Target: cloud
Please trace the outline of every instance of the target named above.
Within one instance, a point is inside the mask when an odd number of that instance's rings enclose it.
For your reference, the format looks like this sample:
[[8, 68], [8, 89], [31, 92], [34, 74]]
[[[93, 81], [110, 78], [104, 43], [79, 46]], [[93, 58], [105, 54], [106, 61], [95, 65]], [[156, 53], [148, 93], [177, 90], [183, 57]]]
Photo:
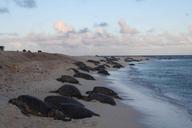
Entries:
[[82, 28], [84, 29], [80, 29], [79, 32], [80, 33], [86, 33], [91, 31], [87, 28]]
[[66, 33], [73, 32], [74, 30], [75, 29], [71, 26], [67, 24], [63, 21], [58, 21], [54, 23], [54, 27], [56, 31]]
[[0, 7], [0, 14], [9, 13], [9, 9], [5, 7]]
[[76, 31], [76, 29], [62, 21], [57, 21], [59, 22], [54, 23], [54, 29], [58, 30], [55, 34], [43, 33], [30, 33], [23, 37], [19, 36], [9, 36], [4, 38], [0, 37], [0, 45], [4, 45], [7, 49], [12, 50], [19, 49], [21, 50], [25, 48], [26, 49], [36, 50], [41, 49], [48, 52], [59, 52], [67, 54], [75, 55], [98, 54], [102, 55], [111, 54], [116, 54], [120, 55], [124, 54], [192, 54], [192, 36], [191, 27], [189, 26], [187, 33], [170, 33], [168, 32], [156, 33], [152, 31], [150, 32], [146, 32], [138, 34], [134, 34], [136, 33], [134, 28], [128, 26], [126, 22], [121, 22], [120, 29], [125, 33], [115, 33], [109, 32], [107, 28], [100, 27], [86, 28], [80, 29]]
[[13, 0], [19, 7], [28, 8], [35, 8], [36, 6], [36, 1], [34, 0]]
[[147, 32], [150, 33], [154, 33], [156, 31], [155, 28], [150, 28], [152, 29], [148, 29]]
[[108, 23], [104, 22], [100, 22], [102, 23], [96, 24], [95, 23], [94, 27], [107, 27], [108, 25]]
[[16, 33], [0, 33], [0, 36], [18, 36], [18, 34]]
[[[32, 8], [36, 8], [37, 6], [37, 5], [35, 0], [10, 0], [10, 2], [14, 3], [18, 6], [22, 8], [31, 9]], [[10, 9], [7, 3], [5, 6], [6, 7], [0, 7], [0, 14], [10, 13]]]
[[125, 34], [135, 34], [139, 33], [137, 29], [135, 28], [130, 27], [124, 19], [120, 19], [118, 23], [120, 27], [120, 33]]
[[192, 32], [192, 25], [189, 25], [188, 28], [188, 30], [191, 34]]

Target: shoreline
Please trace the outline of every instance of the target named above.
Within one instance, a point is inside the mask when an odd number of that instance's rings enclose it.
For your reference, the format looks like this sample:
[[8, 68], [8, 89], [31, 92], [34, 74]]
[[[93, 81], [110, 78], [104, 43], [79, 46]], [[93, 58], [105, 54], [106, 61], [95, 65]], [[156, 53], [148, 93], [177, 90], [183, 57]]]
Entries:
[[[133, 78], [138, 78], [137, 74], [132, 73], [136, 70], [134, 69], [128, 68], [130, 69], [123, 69], [118, 71], [117, 73], [115, 70], [111, 76], [115, 80], [113, 85], [111, 86], [115, 87], [124, 93], [124, 95], [133, 100], [125, 102], [127, 104], [131, 106], [135, 109], [143, 114], [145, 116], [140, 121], [145, 125], [152, 128], [163, 128], [161, 127], [168, 128], [178, 128], [183, 127], [190, 128], [192, 124], [191, 120], [191, 116], [185, 108], [171, 102], [167, 99], [161, 95], [154, 91], [154, 89], [146, 86], [140, 83], [135, 82]], [[135, 68], [142, 68], [142, 66], [146, 65], [145, 63], [143, 64], [137, 64]], [[126, 80], [126, 79], [124, 77], [129, 78], [131, 78]], [[118, 87], [114, 86], [118, 84], [119, 85]]]
[[[2, 115], [0, 118], [0, 127], [3, 128], [9, 127], [10, 128], [17, 126], [22, 128], [26, 127], [31, 128], [42, 128], [63, 127], [74, 128], [78, 126], [80, 128], [98, 128], [102, 127], [109, 128], [117, 128], [115, 127], [123, 128], [127, 127], [136, 128], [141, 128], [144, 126], [139, 123], [140, 113], [135, 110], [130, 106], [126, 106], [121, 103], [117, 100], [117, 106], [111, 106], [106, 104], [102, 104], [98, 102], [87, 102], [80, 100], [79, 101], [83, 103], [89, 109], [101, 115], [101, 117], [95, 117], [84, 119], [78, 120], [74, 120], [70, 122], [66, 122], [55, 120], [48, 118], [32, 116], [28, 117], [24, 116], [17, 107], [14, 106], [7, 103], [8, 100], [19, 95], [26, 94], [30, 95], [35, 96], [41, 99], [49, 95], [54, 95], [47, 92], [51, 91], [49, 90], [54, 90], [58, 88], [64, 84], [56, 81], [55, 79], [60, 76], [65, 74], [66, 75], [72, 75], [72, 71], [67, 71], [68, 68], [74, 67], [73, 62], [79, 60], [84, 61], [88, 59], [98, 59], [98, 57], [71, 57], [59, 55], [58, 57], [52, 54], [43, 55], [44, 58], [47, 57], [49, 58], [42, 63], [37, 60], [30, 62], [21, 62], [20, 66], [26, 67], [21, 71], [14, 73], [13, 72], [6, 74], [9, 76], [3, 76], [6, 77], [11, 78], [11, 80], [4, 79], [1, 83], [0, 96], [1, 94], [0, 102], [1, 106], [0, 107], [0, 114]], [[108, 83], [107, 78], [105, 78], [100, 75], [92, 74], [96, 79], [96, 81], [89, 81], [82, 79], [78, 78], [78, 79], [82, 85], [74, 85], [79, 88], [82, 94], [85, 94], [85, 92], [91, 90], [95, 86], [107, 86]], [[25, 70], [30, 70], [31, 73], [27, 72], [28, 76], [26, 76]], [[38, 70], [34, 72], [33, 66], [35, 65], [35, 69], [38, 68]], [[65, 60], [59, 60], [61, 56]], [[124, 65], [126, 63], [118, 62]], [[53, 55], [50, 60], [50, 55]], [[22, 55], [24, 53], [17, 53]], [[32, 70], [29, 69], [32, 68]]]

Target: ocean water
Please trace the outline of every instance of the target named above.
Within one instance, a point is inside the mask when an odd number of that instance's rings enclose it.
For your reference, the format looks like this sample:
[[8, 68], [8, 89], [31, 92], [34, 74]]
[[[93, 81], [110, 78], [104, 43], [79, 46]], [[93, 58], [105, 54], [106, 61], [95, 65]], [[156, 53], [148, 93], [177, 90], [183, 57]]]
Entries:
[[139, 62], [135, 63], [135, 66], [131, 66], [121, 69], [118, 71], [112, 71], [109, 80], [113, 82], [108, 85], [119, 91], [124, 99], [122, 102], [126, 104], [130, 105], [144, 114], [144, 118], [140, 120], [146, 127], [153, 128], [191, 128], [192, 126], [192, 65], [192, 57], [189, 56], [185, 57], [165, 57], [167, 58], [159, 57], [153, 57], [147, 61]]

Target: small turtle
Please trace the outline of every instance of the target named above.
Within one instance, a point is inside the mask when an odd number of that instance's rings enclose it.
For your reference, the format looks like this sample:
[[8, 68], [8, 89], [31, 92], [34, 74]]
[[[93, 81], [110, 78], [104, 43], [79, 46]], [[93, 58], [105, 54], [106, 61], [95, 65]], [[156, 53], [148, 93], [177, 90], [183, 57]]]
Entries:
[[109, 68], [111, 67], [107, 64], [103, 64], [104, 66]]
[[101, 62], [94, 60], [87, 60], [87, 62], [92, 63], [95, 65], [101, 64], [99, 63]]
[[87, 80], [96, 80], [94, 77], [88, 74], [80, 72], [77, 70], [73, 68], [68, 69], [71, 70], [72, 70], [76, 73], [73, 75], [74, 77], [83, 78]]
[[99, 61], [103, 62], [107, 62], [105, 60], [102, 59]]
[[118, 96], [118, 94], [111, 89], [105, 87], [97, 86], [98, 87], [94, 87], [92, 91], [85, 92], [88, 94], [90, 92], [99, 93], [107, 95], [113, 97], [113, 98], [122, 99], [122, 98]]
[[110, 75], [110, 74], [107, 70], [103, 69], [100, 69], [97, 73], [104, 75]]
[[27, 52], [27, 50], [25, 49], [23, 49], [23, 52]]
[[51, 106], [51, 107], [55, 108], [59, 107], [62, 103], [69, 103], [77, 105], [81, 107], [84, 107], [84, 105], [78, 101], [70, 97], [62, 96], [47, 96], [44, 100], [44, 102]]
[[109, 57], [105, 57], [106, 61], [110, 62], [115, 61], [119, 61], [120, 59], [121, 58], [117, 58], [113, 56]]
[[65, 103], [66, 104], [62, 104], [59, 109], [61, 111], [68, 117], [72, 119], [78, 119], [89, 118], [93, 116], [100, 116], [100, 115], [84, 107], [81, 107], [77, 105], [73, 104], [69, 104]]
[[101, 70], [106, 69], [105, 65], [99, 65], [94, 68], [92, 69], [96, 71], [97, 71]]
[[76, 84], [80, 84], [78, 83], [80, 82], [71, 76], [67, 75], [62, 75], [61, 77], [56, 79], [56, 80], [64, 83], [65, 82]]
[[113, 64], [113, 68], [119, 68], [117, 69], [122, 68], [124, 67], [124, 66], [116, 62], [113, 62], [112, 66]]
[[128, 65], [133, 66], [136, 64], [131, 63]]
[[79, 61], [74, 63], [80, 70], [88, 72], [93, 69], [85, 64], [85, 63]]
[[127, 57], [123, 60], [126, 62], [130, 62], [134, 61], [134, 59], [129, 57]]
[[102, 103], [104, 103], [112, 105], [116, 105], [116, 104], [115, 100], [111, 97], [107, 95], [99, 93], [90, 92], [86, 92], [88, 93], [87, 101], [96, 100]]
[[63, 96], [75, 97], [81, 99], [79, 98], [83, 98], [82, 97], [81, 93], [78, 88], [72, 85], [67, 84], [65, 85], [64, 85], [55, 91], [49, 91], [52, 93], [57, 93]]
[[10, 103], [17, 106], [21, 111], [24, 115], [29, 116], [30, 114], [32, 115], [44, 117], [53, 117], [55, 119], [66, 121], [70, 121], [70, 119], [67, 119], [65, 115], [61, 111], [50, 108], [49, 106], [39, 99], [35, 97], [27, 95], [22, 95], [17, 98], [10, 99], [9, 102]]

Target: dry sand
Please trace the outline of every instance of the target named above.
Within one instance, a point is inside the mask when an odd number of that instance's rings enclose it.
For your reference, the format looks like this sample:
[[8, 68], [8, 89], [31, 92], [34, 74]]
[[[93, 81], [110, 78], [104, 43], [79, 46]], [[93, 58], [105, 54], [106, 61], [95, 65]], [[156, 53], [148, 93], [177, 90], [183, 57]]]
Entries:
[[[118, 104], [117, 106], [111, 106], [106, 104], [102, 104], [98, 102], [90, 102], [80, 101], [88, 108], [101, 115], [100, 117], [95, 117], [84, 119], [78, 120], [74, 120], [70, 122], [66, 122], [55, 120], [51, 118], [31, 116], [29, 117], [23, 115], [17, 107], [8, 103], [8, 99], [24, 94], [35, 96], [43, 100], [43, 98], [49, 95], [54, 95], [47, 92], [54, 90], [58, 88], [64, 84], [54, 80], [64, 74], [72, 75], [74, 72], [66, 70], [71, 67], [75, 67], [72, 63], [78, 60], [85, 61], [88, 59], [100, 59], [103, 57], [90, 57], [92, 56], [77, 57], [67, 56], [59, 54], [37, 53], [8, 52], [0, 52], [0, 66], [3, 66], [0, 69], [0, 128], [16, 128], [14, 127], [23, 128], [140, 128], [143, 126], [138, 123], [139, 113], [138, 113], [130, 107], [121, 104], [120, 101], [116, 100]], [[106, 86], [107, 82], [104, 77], [99, 75], [95, 75], [96, 81], [92, 81], [84, 80], [79, 78], [81, 85], [74, 85], [79, 88], [83, 94], [87, 91], [92, 89], [95, 86]], [[119, 61], [125, 65], [123, 61]], [[93, 65], [89, 63], [90, 66], [94, 66]]]

